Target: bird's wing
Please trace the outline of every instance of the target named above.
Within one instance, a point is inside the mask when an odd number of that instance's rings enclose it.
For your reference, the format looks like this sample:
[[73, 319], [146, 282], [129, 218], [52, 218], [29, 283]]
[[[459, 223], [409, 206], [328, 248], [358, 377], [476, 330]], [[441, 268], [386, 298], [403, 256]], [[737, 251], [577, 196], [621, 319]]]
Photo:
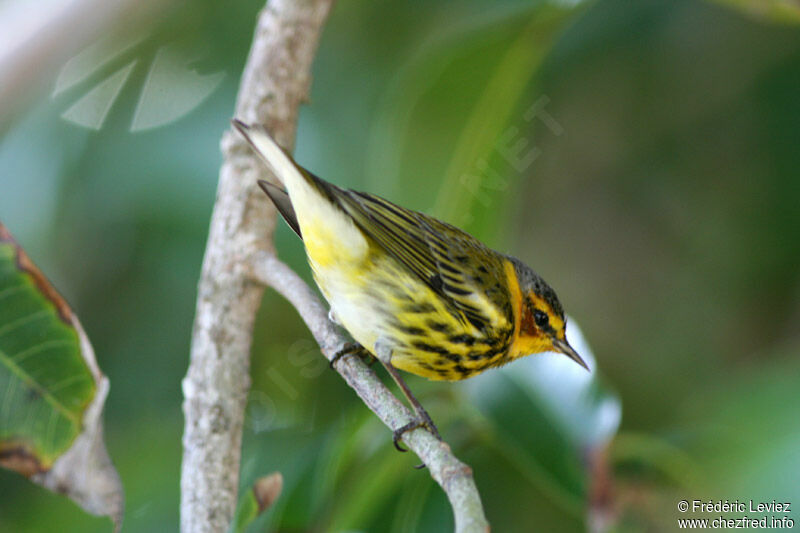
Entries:
[[[313, 191], [344, 210], [361, 230], [439, 295], [450, 305], [454, 314], [484, 333], [502, 328], [507, 329], [514, 319], [507, 295], [505, 272], [501, 258], [465, 232], [426, 215], [403, 208], [374, 195], [344, 190], [319, 178], [299, 165], [278, 146], [263, 127], [246, 125], [235, 119], [233, 124], [271, 166], [290, 192], [294, 183], [296, 192]], [[282, 190], [265, 182], [262, 187], [295, 232], [301, 234], [292, 199]], [[311, 189], [304, 189], [300, 185], [308, 185]]]
[[506, 287], [505, 273], [501, 259], [473, 237], [454, 227], [423, 214], [406, 209], [374, 195], [344, 190], [331, 186], [335, 197], [360, 228], [384, 249], [451, 305], [454, 311], [479, 330], [487, 333], [498, 328], [507, 328], [513, 319], [511, 309], [504, 294]]

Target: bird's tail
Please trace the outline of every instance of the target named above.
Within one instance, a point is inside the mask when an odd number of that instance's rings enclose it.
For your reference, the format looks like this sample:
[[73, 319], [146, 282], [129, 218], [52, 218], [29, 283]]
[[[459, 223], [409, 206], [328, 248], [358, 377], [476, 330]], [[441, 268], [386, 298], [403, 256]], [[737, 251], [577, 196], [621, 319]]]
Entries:
[[[285, 190], [265, 182], [259, 183], [294, 231], [306, 241], [306, 229], [300, 229], [304, 225], [312, 231], [311, 236], [323, 240], [339, 243], [343, 246], [350, 246], [354, 243], [362, 245], [363, 237], [356, 229], [351, 217], [341, 207], [339, 197], [344, 194], [342, 190], [316, 176], [295, 162], [292, 157], [282, 149], [262, 126], [245, 124], [238, 120], [232, 120], [233, 125], [246, 139], [271, 169]], [[322, 232], [313, 228], [327, 227], [333, 228]]]
[[286, 190], [290, 189], [293, 182], [303, 181], [316, 186], [315, 180], [294, 161], [292, 157], [280, 147], [263, 126], [255, 125], [248, 125], [237, 119], [233, 119], [232, 124], [245, 138], [259, 155], [268, 165]]

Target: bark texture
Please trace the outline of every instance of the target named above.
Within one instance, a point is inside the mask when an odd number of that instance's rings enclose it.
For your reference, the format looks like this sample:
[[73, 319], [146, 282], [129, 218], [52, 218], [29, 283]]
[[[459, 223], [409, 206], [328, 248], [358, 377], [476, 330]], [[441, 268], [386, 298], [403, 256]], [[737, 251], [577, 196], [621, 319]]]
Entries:
[[[310, 329], [325, 356], [330, 359], [347, 340], [328, 318], [325, 306], [301, 278], [277, 258], [271, 242], [276, 213], [255, 184], [258, 179], [271, 179], [265, 166], [259, 162], [242, 137], [230, 129], [223, 137], [222, 146], [224, 158], [200, 282], [189, 370], [183, 382], [185, 423], [181, 491], [181, 532], [227, 532], [236, 505], [244, 411], [249, 387], [249, 361], [253, 324], [265, 286], [271, 286], [291, 302]], [[307, 100], [310, 83], [310, 68], [323, 24], [333, 0], [271, 0], [260, 16], [254, 41], [240, 87], [235, 116], [244, 122], [265, 124], [282, 147], [293, 149], [299, 105]], [[447, 444], [437, 440], [424, 428], [405, 434], [404, 443], [419, 456], [446, 493], [453, 508], [457, 532], [485, 532], [489, 529], [470, 468], [455, 457]], [[368, 366], [356, 357], [344, 357], [336, 365], [336, 370], [389, 428], [397, 429], [411, 420], [411, 412], [385, 386]]]
[[[185, 425], [183, 440], [184, 450], [181, 481], [181, 529], [183, 533], [226, 532], [231, 522], [237, 501], [243, 417], [249, 386], [249, 361], [253, 324], [263, 293], [263, 285], [253, 282], [248, 267], [256, 253], [272, 253], [272, 236], [276, 216], [255, 184], [258, 179], [268, 179], [267, 170], [256, 160], [243, 138], [233, 131], [226, 131], [222, 141], [223, 161], [200, 281], [188, 373], [183, 381]], [[244, 71], [234, 115], [244, 121], [265, 124], [284, 148], [292, 150], [300, 104], [307, 100], [310, 83], [310, 68], [323, 24], [333, 0], [271, 0], [259, 15], [252, 48]]]

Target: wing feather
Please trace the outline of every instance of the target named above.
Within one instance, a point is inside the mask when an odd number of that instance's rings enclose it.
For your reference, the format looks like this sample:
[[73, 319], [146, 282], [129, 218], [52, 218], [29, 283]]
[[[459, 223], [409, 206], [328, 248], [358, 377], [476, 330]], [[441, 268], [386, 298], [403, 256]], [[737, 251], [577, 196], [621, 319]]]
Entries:
[[[513, 313], [508, 297], [502, 256], [488, 249], [476, 239], [457, 228], [421, 213], [409, 210], [374, 195], [342, 189], [316, 176], [299, 165], [275, 143], [263, 128], [244, 124], [234, 119], [233, 124], [241, 132], [272, 167], [292, 195], [305, 191], [302, 187], [307, 185], [344, 211], [362, 232], [368, 236], [442, 298], [449, 306], [452, 313], [485, 334], [501, 330], [508, 331], [513, 321]], [[292, 229], [302, 237], [292, 201], [298, 200], [278, 187], [265, 182], [260, 184]]]
[[[455, 313], [484, 333], [500, 328], [507, 328], [513, 319], [507, 299], [502, 297], [500, 283], [506, 282], [497, 278], [504, 275], [502, 260], [476, 239], [455, 227], [420, 213], [409, 210], [374, 195], [335, 188], [333, 194], [343, 208], [362, 230], [418, 277], [424, 283], [451, 305]], [[478, 266], [484, 266], [483, 274], [477, 271]]]
[[269, 197], [281, 215], [293, 231], [302, 239], [302, 234], [296, 216], [294, 209], [291, 203], [289, 195], [281, 188], [264, 180], [259, 180], [258, 184]]

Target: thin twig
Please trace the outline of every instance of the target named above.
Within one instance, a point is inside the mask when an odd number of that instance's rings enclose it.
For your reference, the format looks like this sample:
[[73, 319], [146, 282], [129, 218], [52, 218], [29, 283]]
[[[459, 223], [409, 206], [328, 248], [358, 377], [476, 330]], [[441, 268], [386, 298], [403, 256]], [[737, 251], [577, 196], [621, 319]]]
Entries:
[[[447, 444], [438, 440], [425, 428], [419, 428], [403, 435], [403, 441], [426, 465], [431, 475], [446, 493], [453, 509], [456, 532], [484, 532], [490, 529], [484, 514], [479, 494], [473, 479], [471, 468], [456, 458]], [[335, 325], [328, 320], [325, 308], [310, 287], [292, 270], [275, 256], [272, 251], [254, 257], [253, 274], [256, 279], [272, 287], [289, 301], [298, 311], [328, 360], [348, 342]], [[395, 430], [411, 421], [412, 413], [389, 390], [370, 368], [357, 357], [343, 357], [335, 364], [336, 369], [364, 402], [390, 429]]]

